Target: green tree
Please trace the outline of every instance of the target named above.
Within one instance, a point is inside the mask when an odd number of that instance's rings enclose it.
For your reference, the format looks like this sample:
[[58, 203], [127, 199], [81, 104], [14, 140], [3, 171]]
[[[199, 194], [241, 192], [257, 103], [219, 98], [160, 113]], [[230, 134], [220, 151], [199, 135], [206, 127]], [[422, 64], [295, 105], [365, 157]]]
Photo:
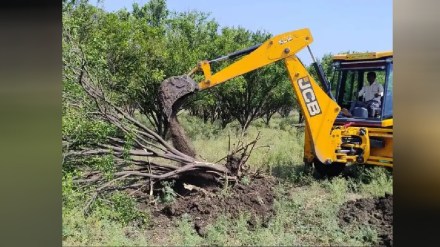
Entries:
[[[132, 11], [122, 10], [112, 13], [106, 12], [83, 1], [64, 1], [63, 6], [63, 38], [65, 70], [65, 83], [67, 91], [75, 89], [75, 75], [72, 69], [81, 67], [81, 63], [86, 63], [89, 71], [114, 103], [133, 115], [140, 113], [161, 136], [166, 136], [168, 125], [157, 96], [160, 83], [166, 78], [187, 73], [201, 60], [210, 59], [263, 42], [271, 36], [266, 32], [251, 32], [243, 28], [232, 28], [226, 27], [219, 30], [219, 24], [204, 13], [195, 11], [179, 13], [168, 11], [165, 0], [153, 0], [142, 6], [134, 3]], [[223, 126], [234, 120], [238, 120], [244, 131], [254, 119], [265, 116], [267, 122], [275, 112], [292, 106], [292, 92], [285, 86], [290, 84], [282, 64], [273, 64], [233, 79], [226, 83], [198, 94], [183, 107], [206, 121], [220, 120]], [[212, 65], [213, 72], [230, 65], [233, 61]], [[72, 47], [77, 47], [80, 51], [75, 51]], [[200, 80], [200, 74], [194, 78]]]
[[[81, 56], [85, 61], [90, 72], [105, 90], [112, 101], [132, 114], [137, 110], [144, 115], [159, 134], [164, 136], [167, 130], [167, 125], [156, 96], [161, 81], [166, 77], [163, 69], [167, 67], [165, 28], [165, 17], [168, 13], [164, 5], [164, 1], [151, 1], [142, 8], [133, 7], [135, 15], [125, 10], [121, 10], [115, 13], [108, 13], [98, 8], [84, 2], [78, 5], [70, 5], [64, 16], [64, 32], [65, 36], [64, 43], [68, 46], [74, 45], [80, 49]], [[67, 62], [68, 66], [78, 67], [78, 63]], [[75, 83], [70, 80], [66, 83]]]

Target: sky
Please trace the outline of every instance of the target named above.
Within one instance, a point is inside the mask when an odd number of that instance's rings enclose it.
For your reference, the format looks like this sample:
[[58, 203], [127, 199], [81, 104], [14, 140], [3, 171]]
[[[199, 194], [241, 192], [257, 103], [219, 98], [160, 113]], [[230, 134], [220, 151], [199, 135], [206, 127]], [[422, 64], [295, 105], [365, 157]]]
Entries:
[[[314, 39], [310, 47], [315, 57], [319, 58], [328, 53], [335, 54], [346, 51], [382, 51], [393, 50], [393, 21], [392, 0], [234, 0], [168, 0], [167, 5], [169, 10], [180, 12], [195, 10], [207, 13], [222, 26], [236, 27], [240, 26], [252, 31], [263, 30], [275, 35], [303, 28], [309, 28]], [[134, 2], [144, 5], [149, 0], [103, 0], [96, 5], [110, 12], [125, 8], [130, 11]], [[306, 48], [297, 55], [308, 66], [312, 60]], [[89, 1], [96, 4], [97, 0]]]

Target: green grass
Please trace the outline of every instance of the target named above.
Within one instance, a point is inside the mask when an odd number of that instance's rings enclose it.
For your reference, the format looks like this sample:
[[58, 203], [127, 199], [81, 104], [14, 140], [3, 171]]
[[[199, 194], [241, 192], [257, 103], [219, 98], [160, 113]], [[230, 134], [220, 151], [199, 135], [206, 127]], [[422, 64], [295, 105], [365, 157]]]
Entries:
[[92, 205], [92, 209], [90, 214], [86, 216], [84, 213], [84, 208], [89, 197], [83, 189], [76, 188], [72, 181], [72, 174], [68, 173], [63, 177], [63, 192], [62, 196], [63, 200], [63, 212], [62, 216], [63, 222], [62, 227], [63, 241], [63, 245], [68, 246], [129, 246], [140, 245], [144, 246], [149, 244], [148, 237], [144, 233], [144, 227], [149, 221], [149, 213], [137, 210], [134, 200], [127, 195], [121, 192], [117, 192], [105, 199], [98, 198]]
[[[354, 223], [343, 229], [339, 228], [337, 214], [340, 206], [347, 201], [358, 198], [367, 197], [382, 196], [386, 193], [393, 193], [393, 180], [391, 172], [379, 167], [352, 166], [347, 169], [349, 176], [318, 180], [304, 170], [302, 163], [304, 131], [293, 127], [294, 120], [275, 117], [267, 127], [262, 121], [256, 121], [242, 137], [237, 123], [231, 123], [224, 130], [215, 124], [205, 124], [199, 119], [181, 113], [180, 120], [194, 144], [198, 154], [206, 160], [215, 162], [227, 155], [229, 138], [231, 138], [231, 144], [235, 143], [241, 138], [245, 143], [254, 139], [260, 131], [261, 138], [249, 161], [253, 169], [261, 169], [282, 179], [276, 189], [279, 196], [275, 203], [276, 214], [269, 222], [268, 227], [258, 227], [254, 229], [248, 229], [246, 212], [236, 219], [231, 220], [225, 215], [217, 219], [215, 223], [207, 228], [207, 235], [201, 238], [193, 228], [192, 219], [187, 215], [182, 217], [171, 235], [163, 236], [168, 244], [181, 246], [210, 245], [339, 245], [351, 246], [372, 245], [377, 243], [377, 232], [368, 226]], [[87, 198], [82, 191], [75, 187], [71, 182], [72, 175], [68, 173], [63, 179], [63, 245], [109, 245], [113, 246], [128, 245], [158, 245], [146, 233], [145, 227], [150, 217], [148, 212], [141, 212], [135, 209], [135, 204], [125, 194], [116, 194], [109, 199], [111, 204], [103, 200], [97, 202], [91, 214], [87, 216], [82, 215], [82, 209]], [[245, 177], [242, 183], [249, 182]]]
[[63, 245], [68, 246], [144, 246], [149, 245], [148, 238], [144, 233], [143, 229], [136, 226], [129, 226], [123, 223], [113, 220], [101, 214], [100, 210], [88, 216], [84, 216], [81, 208], [75, 208], [67, 210], [64, 207], [63, 212]]
[[354, 177], [350, 181], [352, 186], [352, 190], [357, 193], [361, 194], [364, 196], [372, 196], [374, 197], [383, 196], [387, 193], [389, 194], [393, 194], [393, 179], [392, 172], [385, 168], [379, 167], [357, 166], [352, 168], [356, 170]]

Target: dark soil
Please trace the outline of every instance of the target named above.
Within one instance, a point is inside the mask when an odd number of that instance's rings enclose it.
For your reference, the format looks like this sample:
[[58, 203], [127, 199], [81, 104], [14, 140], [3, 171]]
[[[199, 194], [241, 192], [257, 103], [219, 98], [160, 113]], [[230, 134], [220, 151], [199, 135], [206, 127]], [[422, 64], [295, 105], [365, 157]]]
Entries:
[[161, 103], [164, 112], [169, 118], [173, 112], [177, 112], [180, 107], [184, 104], [186, 98], [198, 90], [198, 84], [190, 77], [186, 75], [181, 76], [176, 76], [165, 79], [161, 84], [159, 88], [159, 99]]
[[347, 202], [341, 207], [338, 215], [341, 227], [346, 226], [354, 222], [372, 226], [372, 228], [377, 230], [379, 238], [379, 244], [382, 246], [393, 246], [393, 195], [386, 194], [384, 197], [376, 198], [365, 198]]
[[[237, 183], [226, 189], [222, 189], [209, 174], [201, 172], [196, 174], [191, 174], [179, 179], [174, 186], [173, 190], [179, 195], [173, 203], [157, 207], [152, 213], [153, 216], [152, 223], [156, 227], [163, 227], [168, 228], [175, 223], [174, 219], [186, 214], [190, 216], [195, 228], [199, 235], [205, 236], [207, 231], [207, 226], [213, 224], [220, 215], [225, 215], [232, 218], [237, 218], [240, 214], [245, 213], [250, 216], [248, 223], [250, 228], [257, 226], [257, 222], [264, 226], [266, 226], [270, 218], [274, 213], [273, 205], [275, 194], [273, 190], [275, 182], [273, 178], [260, 177], [252, 177], [248, 185]], [[178, 110], [183, 103], [185, 98], [197, 89], [197, 85], [192, 79], [186, 76], [168, 78], [161, 84], [160, 91], [160, 99], [166, 115], [169, 116], [169, 123], [171, 138], [174, 147], [178, 150], [192, 157], [197, 156], [194, 147], [185, 133], [177, 118], [176, 114]], [[235, 175], [240, 169], [240, 160], [232, 156], [228, 157], [227, 168]]]
[[194, 147], [187, 136], [186, 135], [184, 130], [180, 124], [177, 117], [175, 113], [172, 113], [169, 120], [169, 126], [171, 137], [172, 142], [174, 147], [181, 152], [188, 155], [189, 156], [194, 157], [196, 156], [196, 152]]
[[174, 147], [181, 152], [186, 154], [192, 157], [195, 157], [196, 153], [194, 148], [189, 139], [186, 135], [184, 130], [179, 123], [177, 116], [176, 116], [179, 109], [184, 103], [186, 98], [198, 89], [197, 83], [192, 79], [188, 76], [184, 75], [185, 76], [177, 76], [171, 77], [163, 81], [159, 89], [159, 97], [164, 113], [168, 116], [170, 133], [172, 142]]
[[273, 204], [275, 196], [275, 192], [273, 190], [275, 181], [271, 178], [261, 178], [251, 178], [249, 185], [237, 184], [232, 186], [225, 191], [217, 186], [206, 186], [202, 189], [198, 187], [186, 193], [186, 195], [179, 197], [171, 204], [165, 206], [159, 210], [160, 214], [167, 216], [171, 221], [185, 214], [190, 215], [191, 219], [198, 234], [202, 236], [206, 235], [207, 226], [214, 223], [220, 215], [225, 215], [236, 219], [241, 213], [245, 213], [249, 214], [250, 218], [248, 222], [250, 229], [257, 226], [257, 221], [262, 226], [267, 226], [268, 221], [274, 214]]

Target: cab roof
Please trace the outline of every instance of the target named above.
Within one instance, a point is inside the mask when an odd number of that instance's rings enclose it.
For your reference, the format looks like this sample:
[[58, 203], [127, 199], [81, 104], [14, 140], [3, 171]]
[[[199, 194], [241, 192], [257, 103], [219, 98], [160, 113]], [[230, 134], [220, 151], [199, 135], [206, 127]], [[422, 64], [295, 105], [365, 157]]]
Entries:
[[372, 60], [382, 58], [393, 57], [393, 52], [391, 51], [384, 51], [380, 52], [369, 52], [363, 53], [343, 54], [338, 54], [333, 56], [333, 60], [351, 61], [356, 60]]

